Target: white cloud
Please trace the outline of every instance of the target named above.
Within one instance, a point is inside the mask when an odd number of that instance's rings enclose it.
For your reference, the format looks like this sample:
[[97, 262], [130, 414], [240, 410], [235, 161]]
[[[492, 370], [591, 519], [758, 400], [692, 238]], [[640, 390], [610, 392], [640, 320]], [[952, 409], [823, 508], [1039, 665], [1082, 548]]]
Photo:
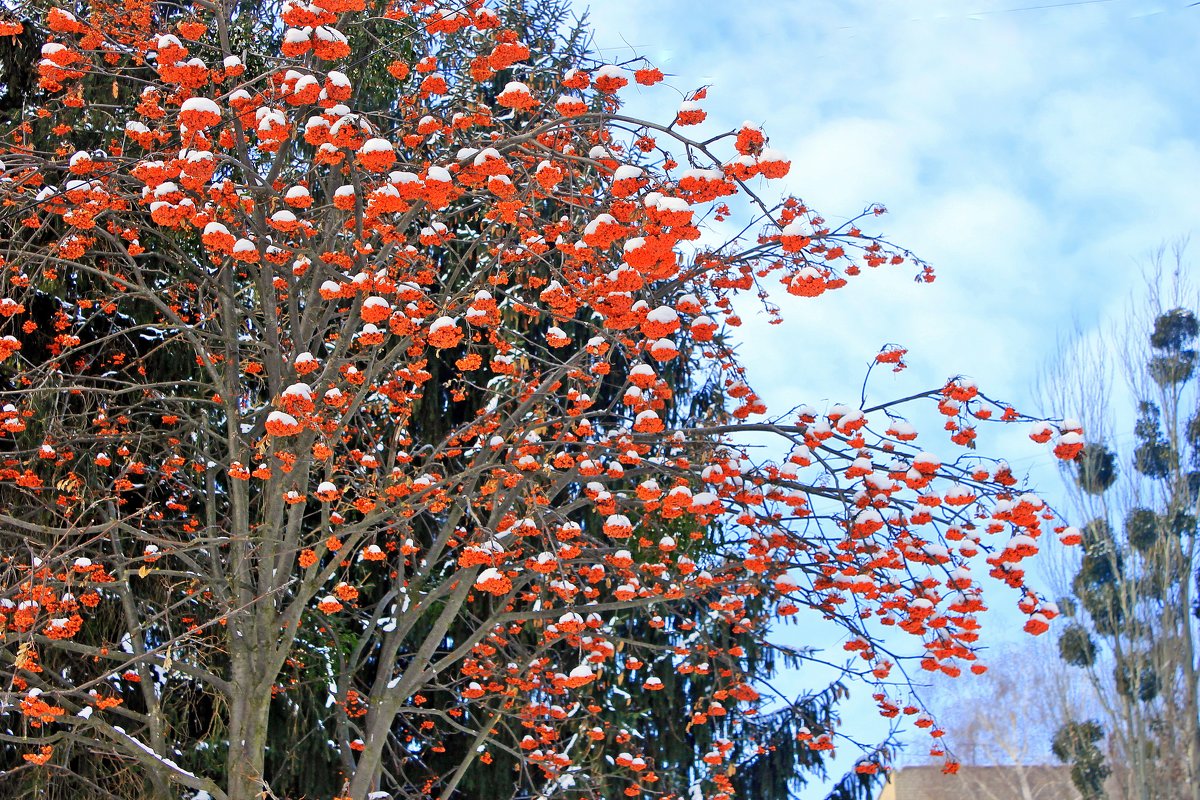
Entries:
[[[1193, 189], [1200, 170], [1194, 110], [1178, 101], [1186, 56], [1165, 49], [1177, 34], [1178, 14], [1154, 14], [1156, 7], [1135, 1], [1024, 12], [1005, 2], [834, 3], [721, 5], [665, 0], [652, 4], [611, 0], [591, 6], [599, 43], [612, 58], [659, 54], [681, 89], [712, 82], [709, 129], [718, 132], [747, 118], [763, 122], [772, 142], [794, 158], [788, 187], [834, 219], [842, 219], [879, 200], [893, 209], [880, 228], [939, 268], [939, 283], [922, 289], [872, 274], [804, 309], [805, 335], [839, 326], [844, 352], [873, 353], [883, 332], [866, 314], [858, 317], [834, 297], [857, 292], [856, 303], [890, 301], [889, 319], [902, 322], [937, 366], [954, 371], [946, 358], [971, 359], [980, 380], [996, 377], [1007, 394], [1024, 393], [1022, 367], [1043, 359], [1062, 324], [1076, 318], [1089, 323], [1131, 285], [1130, 260], [1195, 225], [1200, 197]], [[654, 113], [658, 95], [647, 93], [632, 104], [639, 112]], [[769, 336], [756, 334], [747, 356], [754, 363], [758, 347], [773, 351]], [[769, 372], [754, 376], [764, 388], [778, 378]], [[1011, 346], [1019, 346], [1021, 359], [1011, 359]], [[846, 374], [839, 363], [826, 372]], [[949, 338], [954, 348], [936, 346]]]

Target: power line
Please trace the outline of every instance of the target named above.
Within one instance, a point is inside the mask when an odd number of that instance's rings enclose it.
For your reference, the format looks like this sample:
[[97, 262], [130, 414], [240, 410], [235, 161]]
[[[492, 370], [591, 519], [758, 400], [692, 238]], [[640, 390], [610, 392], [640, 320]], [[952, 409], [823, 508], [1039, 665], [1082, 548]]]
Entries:
[[[1052, 9], [1075, 6], [1091, 5], [1114, 2], [1116, 0], [1070, 0], [1072, 1], [1056, 3], [985, 11], [971, 12], [965, 16], [977, 16], [1026, 11]], [[1200, 6], [1200, 2], [1192, 4]]]

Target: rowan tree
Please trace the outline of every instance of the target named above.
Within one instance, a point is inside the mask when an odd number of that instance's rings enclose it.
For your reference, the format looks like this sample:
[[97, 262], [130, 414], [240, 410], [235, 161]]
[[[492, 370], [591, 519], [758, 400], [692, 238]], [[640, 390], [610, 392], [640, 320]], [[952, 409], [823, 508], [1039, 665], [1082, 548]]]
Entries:
[[[733, 352], [739, 293], [776, 315], [768, 290], [813, 298], [872, 268], [907, 268], [931, 282], [929, 266], [867, 231], [883, 208], [834, 226], [795, 197], [770, 194], [790, 165], [755, 125], [702, 135], [704, 89], [688, 91], [674, 116], [648, 121], [622, 113], [623, 91], [672, 91], [652, 64], [597, 62], [562, 4], [396, 1], [112, 3], [34, 4], [0, 34], [41, 42], [37, 86], [4, 139], [0, 186], [2, 448], [4, 739], [14, 792], [37, 796], [176, 797], [181, 788], [223, 800], [270, 798], [709, 796], [785, 791], [800, 767], [818, 769], [833, 744], [837, 686], [769, 713], [754, 678], [775, 668], [768, 633], [776, 620], [807, 613], [841, 625], [885, 716], [920, 714], [891, 672], [905, 657], [947, 675], [974, 668], [981, 593], [972, 563], [1019, 591], [1028, 631], [1042, 633], [1055, 609], [1026, 587], [1022, 567], [1054, 515], [999, 462], [974, 452], [978, 423], [1026, 419], [961, 377], [901, 400], [768, 415]], [[935, 403], [950, 441], [941, 456], [920, 449], [905, 404]], [[1069, 459], [1083, 446], [1079, 430], [1043, 423], [1033, 434]], [[756, 458], [746, 434], [774, 436], [780, 456]], [[879, 637], [891, 627], [911, 635], [912, 647], [892, 654]], [[887, 346], [876, 361], [900, 368], [904, 350]], [[737, 208], [743, 233], [717, 241]]]

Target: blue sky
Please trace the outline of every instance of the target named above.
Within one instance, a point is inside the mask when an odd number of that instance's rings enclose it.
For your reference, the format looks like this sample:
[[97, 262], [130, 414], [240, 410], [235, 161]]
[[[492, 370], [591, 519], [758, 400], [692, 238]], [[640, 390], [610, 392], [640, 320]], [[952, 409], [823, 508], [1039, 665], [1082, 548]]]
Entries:
[[[1046, 0], [746, 0], [739, 3], [675, 0], [595, 0], [589, 8], [597, 45], [612, 62], [644, 55], [669, 75], [668, 82], [683, 92], [711, 83], [704, 132], [717, 133], [749, 120], [762, 124], [772, 144], [793, 159], [786, 187], [834, 221], [855, 215], [873, 201], [890, 209], [877, 230], [935, 265], [939, 279], [930, 286], [915, 285], [910, 268], [871, 274], [815, 301], [778, 294], [787, 323], [770, 328], [747, 307], [742, 349], [753, 386], [774, 409], [857, 400], [863, 370], [882, 343], [899, 342], [910, 348], [908, 372], [873, 380], [873, 394], [884, 397], [941, 384], [950, 374], [969, 374], [987, 392], [1034, 413], [1033, 382], [1075, 325], [1087, 330], [1117, 316], [1141, 283], [1141, 263], [1159, 245], [1200, 232], [1200, 52], [1200, 9], [1184, 0], [1107, 0], [1067, 3]], [[1052, 499], [1057, 486], [1042, 451], [1026, 445], [1023, 432], [994, 438], [985, 448], [1008, 455]], [[660, 88], [632, 98], [630, 110], [664, 120], [674, 115], [673, 94]]]

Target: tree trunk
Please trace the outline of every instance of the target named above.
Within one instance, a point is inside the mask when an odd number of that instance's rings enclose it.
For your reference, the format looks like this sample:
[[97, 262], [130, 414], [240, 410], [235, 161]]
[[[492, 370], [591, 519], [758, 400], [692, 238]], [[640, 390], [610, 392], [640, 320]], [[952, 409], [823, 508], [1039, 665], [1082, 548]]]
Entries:
[[271, 692], [262, 690], [260, 681], [254, 680], [251, 655], [247, 650], [248, 643], [244, 643], [234, 651], [233, 675], [228, 731], [229, 743], [226, 767], [229, 800], [261, 800], [265, 785], [264, 766]]

